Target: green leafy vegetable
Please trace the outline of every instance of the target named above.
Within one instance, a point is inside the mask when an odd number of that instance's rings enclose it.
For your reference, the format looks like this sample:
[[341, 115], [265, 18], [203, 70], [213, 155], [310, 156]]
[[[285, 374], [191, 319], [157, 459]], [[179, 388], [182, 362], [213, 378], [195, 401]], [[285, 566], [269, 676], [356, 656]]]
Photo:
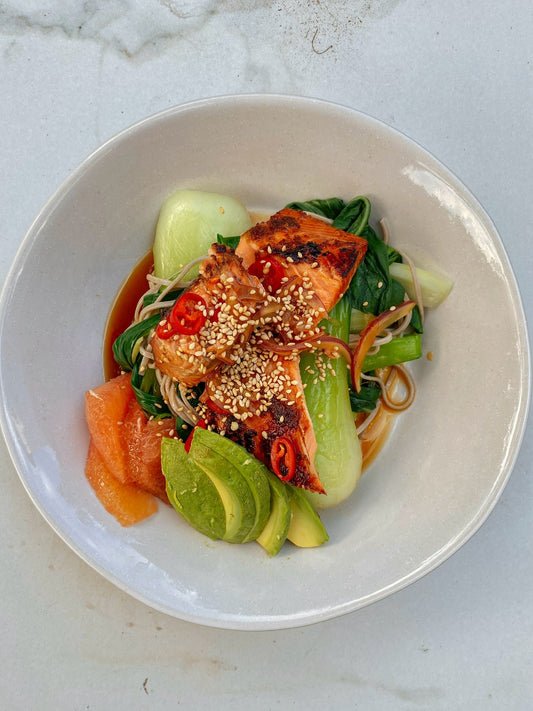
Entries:
[[378, 400], [381, 394], [381, 388], [378, 383], [371, 381], [362, 385], [359, 393], [350, 387], [349, 394], [351, 408], [353, 413], [364, 412], [372, 412], [375, 408]]
[[377, 369], [391, 366], [420, 358], [422, 354], [421, 339], [419, 333], [405, 335], [405, 336], [394, 338], [389, 342], [381, 345], [378, 352], [374, 354], [367, 354], [363, 362], [362, 372], [366, 373]]
[[344, 231], [361, 236], [361, 233], [367, 228], [371, 210], [370, 201], [365, 197], [360, 196], [355, 198], [349, 202], [335, 218], [333, 222], [333, 226]]
[[137, 357], [140, 340], [159, 324], [160, 317], [159, 313], [147, 319], [131, 326], [122, 333], [114, 342], [112, 347], [114, 358], [117, 364], [126, 372], [132, 371]]
[[373, 231], [367, 230], [365, 237], [368, 243], [368, 249], [351, 282], [348, 292], [352, 308], [378, 315], [403, 301], [405, 292], [404, 287], [390, 276], [389, 269], [389, 264], [399, 258], [398, 254], [388, 248], [386, 244], [377, 237]]
[[[305, 493], [315, 508], [323, 508], [333, 506], [346, 499], [353, 491], [361, 474], [362, 456], [350, 403], [346, 363], [343, 358], [333, 359], [329, 362], [334, 374], [326, 367], [324, 380], [317, 379], [318, 365], [316, 360], [322, 356], [309, 353], [302, 353], [300, 363], [300, 370], [305, 390], [305, 399], [313, 425], [317, 444], [315, 463], [318, 474], [327, 492], [327, 496], [309, 492]], [[351, 308], [348, 300], [345, 296], [330, 312], [330, 319], [322, 324], [331, 335], [348, 341]]]
[[[153, 304], [157, 299], [162, 291], [164, 287], [160, 288], [159, 292], [146, 294], [143, 298], [143, 307]], [[176, 301], [183, 292], [183, 289], [180, 289], [169, 292], [165, 297], [165, 301]]]
[[233, 236], [225, 237], [221, 234], [217, 234], [217, 242], [226, 246], [234, 250], [236, 249], [240, 241], [240, 236]]
[[132, 368], [131, 384], [137, 401], [149, 418], [151, 416], [158, 418], [172, 416], [160, 393], [159, 386], [154, 369], [148, 367], [143, 375], [139, 372], [139, 368], [142, 358], [140, 355]]
[[184, 420], [180, 417], [176, 416], [175, 419], [175, 424], [176, 436], [184, 442], [187, 440], [190, 434], [194, 428]]
[[343, 209], [345, 206], [345, 202], [339, 198], [331, 198], [327, 199], [316, 199], [300, 202], [292, 202], [286, 205], [287, 208], [304, 211], [320, 215], [329, 219], [334, 220]]
[[[241, 234], [251, 227], [250, 217], [244, 206], [234, 198], [215, 193], [193, 190], [179, 190], [168, 197], [162, 205], [157, 224], [153, 248], [155, 277], [170, 278], [178, 272], [183, 266], [207, 253], [209, 248], [216, 240], [216, 234], [229, 235]], [[194, 279], [198, 274], [198, 265], [194, 265], [185, 277]]]
[[[452, 289], [453, 283], [451, 280], [444, 276], [416, 267], [415, 269], [421, 293], [423, 306], [429, 308], [434, 308], [444, 301]], [[390, 271], [393, 277], [402, 283], [410, 298], [415, 298], [415, 293], [413, 279], [410, 267], [406, 264], [396, 263], [390, 266]]]

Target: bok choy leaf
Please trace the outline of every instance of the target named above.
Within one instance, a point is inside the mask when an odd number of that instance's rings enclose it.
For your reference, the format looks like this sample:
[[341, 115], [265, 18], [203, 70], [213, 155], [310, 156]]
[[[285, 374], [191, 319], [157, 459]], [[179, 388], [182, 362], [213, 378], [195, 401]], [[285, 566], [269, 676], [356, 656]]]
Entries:
[[133, 366], [131, 380], [131, 385], [137, 401], [147, 415], [155, 418], [168, 417], [172, 415], [160, 393], [159, 386], [155, 372], [153, 368], [147, 368], [144, 374], [140, 374], [139, 367], [142, 357], [139, 356]]
[[123, 371], [127, 372], [132, 371], [138, 355], [138, 351], [140, 340], [156, 327], [161, 317], [160, 314], [155, 314], [147, 319], [131, 326], [127, 329], [119, 336], [115, 340], [112, 347], [114, 359]]
[[334, 220], [343, 209], [345, 206], [345, 202], [339, 198], [331, 198], [327, 199], [316, 199], [300, 202], [292, 202], [286, 205], [287, 208], [313, 213]]

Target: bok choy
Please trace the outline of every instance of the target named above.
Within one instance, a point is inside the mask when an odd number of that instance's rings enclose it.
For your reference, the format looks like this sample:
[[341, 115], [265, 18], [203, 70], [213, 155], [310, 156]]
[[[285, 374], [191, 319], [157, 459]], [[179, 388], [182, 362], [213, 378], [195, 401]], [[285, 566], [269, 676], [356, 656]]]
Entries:
[[[353, 491], [361, 474], [362, 466], [362, 455], [350, 402], [346, 362], [342, 357], [329, 360], [328, 367], [324, 367], [326, 359], [318, 354], [303, 353], [300, 360], [300, 369], [306, 402], [313, 425], [317, 444], [315, 463], [317, 471], [327, 493], [327, 496], [309, 492], [305, 494], [315, 508], [333, 507], [348, 497]], [[344, 297], [330, 312], [330, 319], [322, 324], [325, 330], [333, 336], [348, 341], [351, 308], [348, 298]]]

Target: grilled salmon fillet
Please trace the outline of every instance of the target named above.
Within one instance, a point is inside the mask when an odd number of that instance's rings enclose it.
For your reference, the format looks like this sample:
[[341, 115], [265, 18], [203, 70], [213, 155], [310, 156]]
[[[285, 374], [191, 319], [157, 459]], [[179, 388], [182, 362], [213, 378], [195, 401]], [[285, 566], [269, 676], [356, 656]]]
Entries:
[[156, 364], [161, 372], [190, 387], [204, 381], [207, 374], [221, 362], [232, 362], [236, 357], [234, 348], [247, 340], [256, 324], [256, 312], [268, 296], [258, 278], [248, 273], [239, 257], [225, 245], [213, 244], [210, 248], [208, 257], [200, 267], [200, 274], [187, 291], [202, 297], [206, 305], [205, 314], [206, 320], [199, 332], [191, 335], [176, 334], [168, 338], [160, 338], [155, 332], [150, 342]]
[[213, 244], [196, 280], [188, 289], [205, 301], [205, 321], [197, 334], [161, 338], [155, 333], [151, 340], [155, 363], [161, 372], [189, 387], [205, 381], [205, 388], [201, 398], [202, 416], [208, 427], [237, 442], [274, 471], [273, 453], [282, 438], [291, 448], [290, 484], [321, 493], [326, 493], [315, 468], [316, 439], [304, 396], [299, 367], [299, 352], [313, 349], [313, 344], [322, 334], [319, 323], [344, 294], [367, 249], [366, 240], [337, 229], [317, 218], [296, 210], [283, 209], [264, 222], [258, 224], [242, 235], [235, 253], [224, 245]]
[[246, 448], [253, 455], [272, 469], [271, 460], [272, 446], [276, 439], [283, 437], [289, 439], [294, 449], [296, 461], [295, 471], [290, 484], [321, 493], [326, 493], [315, 469], [314, 462], [317, 445], [311, 420], [305, 401], [300, 373], [298, 354], [280, 356], [264, 350], [256, 345], [256, 340], [253, 336], [241, 351], [239, 361], [235, 365], [222, 367], [211, 374], [206, 383], [206, 388], [201, 398], [206, 406], [204, 417], [207, 425]]
[[333, 227], [329, 224], [304, 212], [284, 207], [265, 222], [258, 223], [242, 235], [236, 251], [237, 256], [241, 257], [245, 266], [249, 268], [258, 258], [271, 256], [278, 260], [289, 278], [293, 276], [309, 280], [313, 291], [327, 313], [338, 302], [346, 290], [358, 266], [366, 253], [367, 243], [364, 239]]

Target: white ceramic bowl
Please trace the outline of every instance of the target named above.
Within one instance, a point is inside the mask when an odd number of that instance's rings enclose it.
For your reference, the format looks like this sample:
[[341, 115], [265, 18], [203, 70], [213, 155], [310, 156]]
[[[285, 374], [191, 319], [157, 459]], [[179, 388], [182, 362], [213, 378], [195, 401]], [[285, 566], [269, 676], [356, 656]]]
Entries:
[[[476, 531], [494, 506], [511, 472], [523, 433], [529, 401], [529, 352], [521, 302], [513, 273], [493, 224], [466, 188], [437, 161], [409, 139], [372, 118], [343, 107], [305, 98], [250, 95], [204, 100], [165, 111], [129, 128], [101, 147], [77, 169], [41, 211], [21, 246], [3, 292], [0, 341], [1, 418], [6, 440], [22, 482], [45, 519], [82, 558], [119, 587], [153, 607], [174, 616], [207, 625], [240, 629], [273, 629], [308, 624], [356, 610], [415, 581], [450, 556]], [[138, 526], [123, 529], [102, 508], [83, 475], [88, 439], [83, 413], [84, 391], [102, 382], [102, 337], [109, 306], [123, 279], [150, 246], [160, 205], [168, 194], [182, 186], [232, 194], [251, 208], [275, 210], [295, 199], [365, 194], [371, 198], [374, 218], [388, 217], [394, 240], [421, 265], [449, 274], [456, 284], [446, 303], [428, 316], [423, 351], [434, 353], [432, 362], [424, 357], [412, 367], [419, 388], [415, 405], [398, 420], [389, 442], [348, 502], [323, 514], [331, 542], [318, 549], [307, 550], [286, 546], [279, 556], [270, 560], [256, 544], [237, 546], [212, 542], [193, 531], [168, 507]]]

